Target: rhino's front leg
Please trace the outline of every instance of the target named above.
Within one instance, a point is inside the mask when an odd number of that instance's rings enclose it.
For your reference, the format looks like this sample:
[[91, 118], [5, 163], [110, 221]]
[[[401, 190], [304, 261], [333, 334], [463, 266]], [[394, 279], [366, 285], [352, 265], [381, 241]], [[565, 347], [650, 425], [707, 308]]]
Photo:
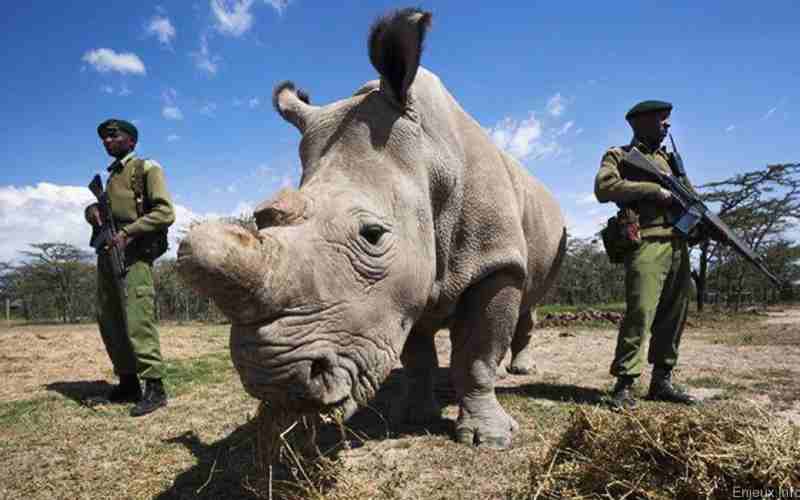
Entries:
[[407, 406], [405, 408], [404, 420], [410, 423], [417, 424], [434, 422], [441, 417], [441, 407], [434, 395], [435, 373], [438, 367], [438, 360], [434, 340], [434, 333], [429, 331], [423, 331], [416, 327], [411, 330], [401, 355], [401, 360], [406, 371], [408, 382]]
[[496, 370], [508, 348], [517, 323], [521, 299], [521, 279], [507, 273], [495, 273], [468, 290], [462, 300], [454, 326], [451, 332], [452, 346], [451, 369], [457, 398], [460, 404], [458, 419], [456, 425], [456, 437], [459, 442], [500, 449], [510, 447], [512, 434], [519, 426], [497, 401], [495, 391]]

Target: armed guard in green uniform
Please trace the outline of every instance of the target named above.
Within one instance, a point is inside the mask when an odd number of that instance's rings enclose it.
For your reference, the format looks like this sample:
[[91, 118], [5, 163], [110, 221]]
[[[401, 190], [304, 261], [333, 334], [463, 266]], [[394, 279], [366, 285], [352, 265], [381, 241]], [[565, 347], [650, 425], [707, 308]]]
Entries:
[[[138, 140], [138, 131], [134, 125], [124, 120], [112, 119], [100, 124], [97, 130], [107, 153], [116, 160], [108, 167], [109, 175], [106, 188], [111, 214], [118, 231], [110, 243], [124, 251], [126, 272], [123, 286], [117, 287], [111, 267], [103, 252], [98, 254], [98, 275], [97, 308], [100, 333], [120, 383], [112, 389], [105, 399], [110, 402], [135, 402], [131, 416], [145, 415], [167, 404], [167, 398], [162, 381], [164, 369], [154, 313], [154, 289], [152, 273], [153, 261], [166, 250], [166, 230], [175, 221], [174, 208], [167, 189], [163, 169], [154, 161], [137, 158], [133, 152]], [[97, 229], [103, 224], [98, 204], [91, 204], [85, 211], [86, 220]], [[139, 380], [144, 380], [144, 392]]]
[[691, 404], [696, 400], [672, 384], [671, 373], [678, 360], [678, 352], [688, 308], [691, 283], [688, 245], [673, 229], [669, 207], [673, 201], [671, 193], [656, 183], [636, 175], [625, 168], [624, 155], [634, 147], [666, 174], [675, 175], [691, 190], [691, 185], [682, 172], [675, 172], [672, 156], [661, 145], [667, 134], [672, 104], [661, 101], [644, 101], [634, 106], [625, 116], [634, 133], [633, 141], [627, 146], [611, 148], [604, 155], [595, 182], [595, 195], [600, 202], [615, 202], [628, 217], [629, 229], [621, 231], [627, 236], [629, 249], [624, 254], [626, 300], [626, 312], [619, 331], [614, 359], [609, 372], [618, 378], [608, 401], [612, 408], [633, 408], [635, 404], [632, 388], [642, 369], [643, 345], [649, 339], [648, 362], [654, 366], [648, 394], [649, 399]]

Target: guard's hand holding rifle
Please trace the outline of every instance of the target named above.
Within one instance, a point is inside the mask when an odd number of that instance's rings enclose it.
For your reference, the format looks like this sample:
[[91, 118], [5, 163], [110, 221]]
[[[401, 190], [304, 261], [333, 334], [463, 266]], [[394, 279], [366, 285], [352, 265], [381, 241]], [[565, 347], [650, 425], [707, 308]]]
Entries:
[[99, 202], [88, 207], [85, 213], [86, 219], [94, 226], [90, 243], [97, 253], [107, 257], [111, 266], [115, 281], [121, 297], [126, 296], [124, 278], [127, 271], [124, 250], [129, 240], [124, 230], [118, 230], [112, 214], [109, 199], [103, 188], [99, 174], [95, 176], [89, 186], [89, 188]]
[[661, 207], [668, 207], [672, 205], [673, 199], [672, 193], [666, 189], [660, 187], [656, 197], [656, 204]]
[[87, 222], [94, 227], [98, 227], [102, 226], [102, 221], [97, 202], [86, 208], [85, 213], [85, 218]]

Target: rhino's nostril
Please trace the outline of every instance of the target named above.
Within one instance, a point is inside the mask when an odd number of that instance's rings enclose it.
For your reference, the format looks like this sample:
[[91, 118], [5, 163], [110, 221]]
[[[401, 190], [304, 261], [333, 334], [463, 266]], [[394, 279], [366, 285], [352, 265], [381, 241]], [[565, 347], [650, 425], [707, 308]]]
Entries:
[[331, 369], [332, 367], [330, 361], [326, 358], [321, 358], [313, 361], [311, 367], [309, 376], [312, 381]]

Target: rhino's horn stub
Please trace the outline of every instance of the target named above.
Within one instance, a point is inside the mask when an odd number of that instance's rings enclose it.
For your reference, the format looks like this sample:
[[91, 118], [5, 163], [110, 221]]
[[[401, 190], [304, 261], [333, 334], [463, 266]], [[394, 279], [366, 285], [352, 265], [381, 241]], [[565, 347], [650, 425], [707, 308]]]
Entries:
[[371, 63], [381, 75], [383, 81], [387, 83], [395, 99], [405, 106], [408, 100], [408, 91], [414, 81], [420, 62], [424, 39], [432, 19], [432, 14], [415, 8], [407, 8], [391, 12], [378, 19], [371, 28], [368, 42], [369, 56]]
[[293, 124], [301, 133], [305, 130], [316, 107], [311, 105], [309, 96], [305, 91], [296, 88], [295, 84], [290, 81], [284, 81], [275, 86], [273, 93], [273, 106], [278, 113], [286, 120]]
[[308, 198], [297, 190], [287, 188], [282, 190], [273, 198], [258, 205], [254, 211], [254, 216], [256, 220], [256, 224], [259, 229], [263, 229], [267, 227], [282, 226], [298, 224], [305, 220], [309, 217], [310, 207], [310, 202]]

